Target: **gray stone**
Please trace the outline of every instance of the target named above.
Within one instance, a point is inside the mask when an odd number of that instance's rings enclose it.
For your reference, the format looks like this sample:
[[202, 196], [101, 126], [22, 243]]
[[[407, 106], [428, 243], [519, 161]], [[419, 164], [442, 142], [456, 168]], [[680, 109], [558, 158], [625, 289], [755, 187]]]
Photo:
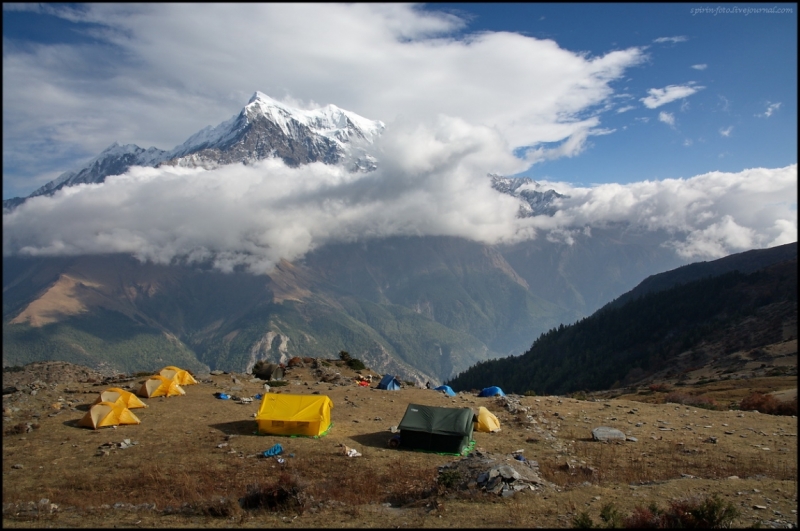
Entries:
[[626, 439], [626, 435], [621, 431], [617, 429], [609, 427], [602, 426], [592, 429], [592, 438], [597, 441], [618, 440], [624, 441]]

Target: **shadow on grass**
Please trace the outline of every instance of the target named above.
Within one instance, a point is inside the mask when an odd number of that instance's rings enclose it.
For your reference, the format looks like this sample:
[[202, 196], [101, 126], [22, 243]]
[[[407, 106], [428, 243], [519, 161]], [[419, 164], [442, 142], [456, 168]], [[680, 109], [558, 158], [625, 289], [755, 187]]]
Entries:
[[350, 437], [358, 443], [364, 446], [384, 449], [389, 448], [388, 441], [394, 435], [387, 430], [365, 434], [354, 435]]
[[248, 435], [255, 435], [257, 430], [257, 423], [253, 420], [241, 420], [237, 421], [227, 422], [224, 423], [210, 424], [209, 427], [217, 429], [225, 434]]

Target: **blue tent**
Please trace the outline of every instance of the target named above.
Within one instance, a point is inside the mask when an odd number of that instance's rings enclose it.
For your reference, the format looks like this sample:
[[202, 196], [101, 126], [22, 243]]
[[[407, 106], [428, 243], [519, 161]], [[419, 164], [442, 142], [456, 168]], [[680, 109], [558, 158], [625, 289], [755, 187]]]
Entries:
[[392, 375], [385, 375], [382, 379], [378, 385], [377, 389], [392, 390], [400, 390], [401, 388], [400, 382]]
[[493, 386], [489, 387], [483, 389], [478, 395], [478, 397], [486, 397], [501, 396], [505, 396], [505, 394], [500, 387]]
[[443, 391], [446, 395], [451, 396], [456, 396], [456, 394], [451, 387], [446, 385], [443, 385], [438, 387], [434, 388], [434, 390], [439, 391]]

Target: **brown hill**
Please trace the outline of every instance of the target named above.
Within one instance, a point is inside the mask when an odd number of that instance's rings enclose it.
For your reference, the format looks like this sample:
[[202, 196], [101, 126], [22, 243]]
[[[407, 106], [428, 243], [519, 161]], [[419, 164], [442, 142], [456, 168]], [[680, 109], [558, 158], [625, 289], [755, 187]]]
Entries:
[[[395, 392], [356, 386], [355, 373], [338, 361], [329, 360], [325, 380], [339, 372], [338, 380], [326, 383], [312, 367], [288, 368], [284, 387], [271, 387], [270, 392], [328, 395], [334, 401], [332, 432], [318, 439], [255, 435], [258, 399], [248, 404], [215, 398], [217, 392], [248, 398], [264, 391], [264, 382], [243, 374], [198, 375], [201, 383], [185, 387], [186, 396], [146, 400], [149, 408], [134, 410], [142, 424], [92, 430], [75, 426], [100, 391], [111, 385], [136, 388], [144, 376], [93, 381], [100, 376], [75, 367], [63, 369], [80, 377], [68, 382], [53, 375], [55, 367], [44, 365], [4, 375], [4, 386], [20, 389], [3, 396], [3, 527], [469, 527], [572, 527], [575, 518], [586, 512], [597, 524], [602, 507], [610, 503], [622, 514], [629, 514], [635, 507], [715, 494], [738, 510], [735, 526], [797, 527], [797, 418], [732, 410], [716, 411], [662, 401], [667, 394], [646, 388], [612, 399], [599, 397], [580, 400], [561, 396], [482, 398], [465, 391], [452, 398], [432, 390], [408, 386]], [[470, 462], [456, 457], [389, 448], [390, 430], [399, 423], [409, 402], [449, 407], [489, 408], [502, 422], [499, 433], [474, 433], [476, 447]], [[532, 481], [516, 480], [521, 490], [499, 495], [480, 489], [476, 475], [497, 463], [525, 467], [512, 455], [521, 455], [538, 465], [524, 469]], [[738, 380], [773, 392], [797, 387], [795, 378], [769, 376]], [[604, 443], [591, 440], [591, 430], [599, 425], [617, 428], [636, 441]], [[680, 391], [703, 394], [706, 383], [688, 383]], [[270, 459], [259, 456], [279, 442], [284, 453]], [[237, 501], [242, 497], [261, 508], [243, 510]], [[342, 445], [358, 450], [360, 457], [345, 457]], [[722, 392], [716, 398], [724, 404], [729, 397]]]

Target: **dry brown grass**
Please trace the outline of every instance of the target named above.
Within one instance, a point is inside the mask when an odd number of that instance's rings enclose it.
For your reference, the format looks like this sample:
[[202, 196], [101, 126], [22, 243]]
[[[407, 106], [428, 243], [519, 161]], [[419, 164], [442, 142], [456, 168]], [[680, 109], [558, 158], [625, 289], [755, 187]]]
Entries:
[[[796, 523], [796, 516], [789, 516], [797, 497], [797, 418], [740, 411], [712, 411], [679, 404], [651, 404], [622, 399], [592, 401], [561, 397], [518, 397], [526, 411], [510, 413], [494, 399], [462, 394], [452, 399], [431, 390], [409, 388], [394, 392], [316, 382], [307, 369], [291, 369], [280, 392], [309, 393], [317, 391], [332, 397], [334, 427], [326, 438], [314, 439], [254, 435], [257, 404], [243, 405], [214, 398], [214, 392], [231, 392], [231, 375], [211, 377], [212, 382], [186, 388], [187, 396], [148, 400], [149, 409], [136, 411], [143, 424], [94, 431], [74, 426], [85, 411], [49, 407], [60, 397], [79, 406], [92, 402], [101, 387], [88, 383], [80, 386], [61, 384], [33, 396], [20, 394], [3, 405], [20, 409], [4, 422], [3, 462], [4, 527], [112, 527], [289, 527], [570, 527], [574, 517], [585, 511], [596, 523], [603, 505], [611, 502], [623, 514], [630, 514], [636, 506], [716, 492], [742, 510], [738, 526], [778, 516], [752, 510], [754, 504], [768, 505]], [[557, 487], [520, 492], [507, 499], [447, 484], [436, 472], [455, 457], [389, 449], [390, 426], [398, 424], [409, 402], [449, 407], [487, 407], [499, 417], [503, 431], [495, 434], [475, 433], [476, 447], [495, 455], [505, 455], [522, 448], [526, 457], [537, 461], [543, 478]], [[591, 440], [591, 428], [600, 425], [615, 427], [637, 438], [639, 442], [599, 443]], [[101, 457], [97, 446], [127, 438], [139, 443], [128, 449], [115, 449]], [[238, 374], [245, 387], [236, 395], [251, 396], [264, 387]], [[279, 441], [284, 448], [283, 459], [256, 457]], [[342, 455], [340, 444], [357, 448], [364, 456], [352, 459]], [[40, 429], [22, 432], [15, 426], [38, 422]], [[59, 506], [53, 512], [38, 504], [43, 497]], [[708, 388], [683, 388], [687, 394], [708, 393]], [[347, 367], [336, 367], [348, 378]]]

